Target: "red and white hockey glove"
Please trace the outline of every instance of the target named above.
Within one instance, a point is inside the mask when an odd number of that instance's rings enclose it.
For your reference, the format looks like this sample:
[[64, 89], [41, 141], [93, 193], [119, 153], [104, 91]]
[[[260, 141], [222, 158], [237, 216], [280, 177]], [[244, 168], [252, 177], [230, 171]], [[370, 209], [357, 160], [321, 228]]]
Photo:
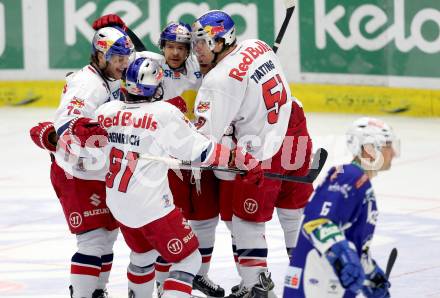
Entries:
[[68, 133], [76, 137], [79, 141], [82, 147], [104, 147], [108, 142], [107, 138], [108, 134], [106, 130], [101, 127], [99, 123], [89, 118], [81, 117], [75, 119], [71, 121], [69, 126]]
[[115, 14], [108, 14], [103, 16], [102, 16], [95, 20], [92, 25], [93, 29], [98, 30], [104, 27], [111, 27], [116, 26], [120, 27], [125, 31], [127, 27], [123, 20], [117, 15]]
[[167, 100], [165, 101], [173, 105], [179, 109], [184, 114], [188, 112], [187, 106], [185, 101], [184, 100], [181, 96], [177, 96], [175, 97]]
[[42, 122], [35, 126], [30, 129], [30, 135], [33, 142], [40, 148], [54, 152], [56, 151], [57, 141], [57, 137], [56, 132], [54, 126], [52, 122]]
[[232, 163], [230, 163], [230, 167], [236, 166], [237, 168], [248, 171], [243, 178], [243, 182], [247, 183], [260, 185], [264, 179], [264, 173], [261, 167], [261, 162], [255, 159], [251, 154], [247, 152], [241, 147], [237, 147], [235, 150], [231, 151], [233, 155]]
[[242, 148], [238, 147], [233, 150], [231, 150], [225, 146], [220, 144], [216, 144], [214, 151], [211, 155], [209, 159], [208, 163], [214, 166], [229, 167], [234, 168], [236, 167], [247, 172], [243, 177], [243, 182], [247, 183], [260, 185], [264, 179], [264, 173], [261, 167], [261, 162], [255, 159], [251, 154], [247, 152]]

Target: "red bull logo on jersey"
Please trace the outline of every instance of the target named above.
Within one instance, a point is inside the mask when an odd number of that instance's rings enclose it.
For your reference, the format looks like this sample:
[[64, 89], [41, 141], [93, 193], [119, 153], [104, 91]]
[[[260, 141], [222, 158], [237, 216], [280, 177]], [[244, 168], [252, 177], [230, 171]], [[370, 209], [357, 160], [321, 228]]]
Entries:
[[225, 31], [223, 24], [222, 25], [216, 26], [211, 26], [209, 25], [204, 27], [204, 31], [207, 32], [210, 37], [214, 37], [215, 36], [219, 33], [221, 33]]
[[203, 113], [209, 110], [210, 108], [210, 102], [202, 101], [198, 104], [197, 109], [197, 110], [199, 113]]
[[72, 97], [74, 98], [70, 101], [70, 105], [74, 107], [75, 108], [82, 108], [86, 105], [85, 104], [83, 99], [76, 98], [78, 97]]
[[235, 79], [241, 82], [244, 76], [246, 75], [250, 65], [259, 57], [263, 54], [272, 50], [267, 44], [261, 41], [256, 41], [254, 47], [248, 47], [245, 49], [240, 51], [239, 54], [242, 55], [242, 61], [235, 67], [230, 70], [229, 75], [230, 77]]
[[108, 128], [114, 126], [121, 126], [125, 127], [130, 126], [134, 128], [140, 128], [152, 131], [156, 130], [158, 125], [157, 121], [155, 121], [152, 114], [145, 113], [142, 117], [136, 117], [130, 112], [126, 111], [122, 112], [123, 111], [118, 111], [116, 115], [112, 117], [106, 117], [103, 115], [98, 115], [98, 121], [104, 128]]

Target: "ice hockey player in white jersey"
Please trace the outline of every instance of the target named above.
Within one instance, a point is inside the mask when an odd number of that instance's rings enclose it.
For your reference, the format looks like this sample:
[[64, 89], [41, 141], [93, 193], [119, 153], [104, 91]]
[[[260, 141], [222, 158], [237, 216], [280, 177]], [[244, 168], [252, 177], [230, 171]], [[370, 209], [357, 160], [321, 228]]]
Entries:
[[195, 119], [193, 114], [195, 95], [202, 82], [202, 77], [196, 57], [190, 53], [190, 41], [191, 37], [189, 25], [179, 22], [171, 22], [161, 32], [159, 41], [159, 45], [162, 55], [152, 52], [146, 51], [137, 53], [135, 57], [147, 57], [159, 61], [164, 71], [163, 86], [164, 92], [163, 99], [169, 101], [180, 109], [191, 120]]
[[[120, 79], [127, 66], [133, 47], [131, 41], [122, 29], [107, 27], [99, 30], [95, 33], [92, 43], [91, 63], [67, 77], [59, 106], [56, 112], [54, 123], [46, 122], [31, 129], [31, 137], [37, 145], [55, 152], [51, 168], [51, 182], [63, 208], [64, 213], [71, 232], [76, 235], [78, 249], [72, 257], [70, 277], [71, 283], [71, 297], [107, 298], [106, 289], [113, 259], [113, 244], [117, 236], [117, 224], [107, 208], [104, 179], [106, 171], [104, 157], [99, 146], [103, 146], [107, 141], [107, 132], [93, 119], [96, 108], [106, 102], [119, 99]], [[58, 138], [58, 146], [56, 141], [55, 130]]]
[[[233, 135], [239, 147], [255, 156], [258, 162], [256, 166], [264, 166], [264, 170], [287, 175], [306, 175], [308, 170], [308, 160], [311, 150], [311, 139], [306, 137], [306, 143], [300, 148], [296, 142], [298, 130], [306, 132], [305, 118], [301, 107], [297, 101], [293, 101], [287, 81], [278, 58], [269, 46], [261, 40], [251, 39], [237, 43], [235, 24], [231, 17], [223, 11], [214, 10], [204, 14], [192, 24], [192, 49], [196, 55], [200, 64], [215, 65], [204, 78], [196, 98], [196, 124], [200, 132], [218, 141], [232, 124], [233, 128]], [[275, 207], [287, 212], [280, 219], [286, 219], [282, 225], [285, 232], [294, 234], [299, 220], [289, 220], [292, 214], [298, 214], [296, 208], [302, 208], [312, 190], [312, 186], [308, 185], [303, 197], [297, 197], [292, 184], [266, 179], [258, 184], [245, 183], [238, 175], [233, 182], [231, 194], [232, 198], [232, 232], [235, 240], [239, 271], [243, 282], [241, 287], [234, 289], [230, 296], [234, 298], [249, 297], [267, 297], [274, 286], [267, 268], [267, 245], [265, 237], [265, 222], [271, 219]], [[294, 166], [290, 163], [296, 160], [297, 151], [301, 157], [307, 157]], [[301, 167], [301, 172], [295, 174], [296, 166]], [[298, 198], [302, 204], [294, 204]]]
[[317, 189], [305, 209], [301, 230], [285, 280], [284, 298], [347, 297], [356, 297], [361, 290], [366, 298], [381, 298], [390, 297], [389, 289], [390, 283], [382, 270], [372, 257], [370, 247], [378, 216], [375, 194], [372, 187], [371, 180], [380, 171], [388, 170], [394, 157], [399, 154], [399, 144], [390, 126], [379, 120], [365, 117], [355, 121], [347, 132], [347, 141], [348, 147], [354, 158], [351, 163], [331, 168], [328, 173], [326, 178]]
[[[199, 239], [199, 250], [202, 255], [202, 265], [193, 282], [194, 288], [209, 296], [224, 297], [224, 289], [209, 279], [208, 275], [215, 238], [215, 231], [219, 218], [219, 181], [211, 171], [170, 170], [168, 175], [170, 187], [174, 197], [174, 203], [182, 210], [184, 217], [188, 219]], [[171, 22], [162, 30], [158, 44], [161, 54], [148, 51], [136, 52], [136, 58], [147, 57], [158, 61], [164, 70], [164, 76], [162, 84], [163, 99], [179, 108], [190, 120], [194, 122], [194, 104], [196, 92], [201, 85], [202, 77], [198, 62], [190, 50], [191, 28], [186, 24], [179, 22]], [[168, 275], [168, 271], [171, 265], [159, 255], [156, 265], [156, 284], [159, 289]], [[110, 14], [101, 17], [94, 22], [93, 26], [96, 30], [103, 26], [114, 25], [125, 27], [123, 20], [118, 15]]]
[[[130, 297], [151, 297], [154, 285], [154, 263], [158, 253], [172, 264], [169, 274], [163, 285], [163, 297], [187, 297], [191, 294], [193, 278], [199, 269], [201, 262], [197, 238], [179, 210], [174, 206], [172, 193], [169, 188], [167, 176], [168, 166], [164, 163], [138, 158], [143, 154], [155, 156], [175, 157], [181, 159], [222, 166], [236, 166], [235, 160], [246, 160], [244, 156], [210, 140], [197, 132], [184, 115], [175, 106], [161, 100], [160, 87], [163, 75], [163, 71], [157, 62], [148, 58], [137, 58], [128, 68], [126, 78], [128, 96], [125, 102], [110, 102], [100, 107], [96, 113], [97, 120], [108, 132], [109, 144], [104, 148], [111, 163], [106, 177], [107, 195], [107, 203], [112, 213], [119, 223], [126, 242], [132, 251], [128, 271]], [[249, 167], [247, 163], [240, 162], [236, 164], [251, 173], [251, 177], [262, 177], [262, 172]], [[247, 159], [253, 158], [247, 154]]]

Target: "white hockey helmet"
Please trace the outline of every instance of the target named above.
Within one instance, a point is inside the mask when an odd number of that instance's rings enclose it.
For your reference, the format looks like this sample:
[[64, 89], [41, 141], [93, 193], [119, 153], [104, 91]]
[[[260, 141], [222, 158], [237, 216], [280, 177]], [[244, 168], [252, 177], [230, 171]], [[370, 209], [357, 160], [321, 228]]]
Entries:
[[347, 145], [351, 153], [355, 156], [360, 156], [363, 146], [367, 144], [372, 144], [377, 151], [381, 150], [383, 146], [391, 145], [394, 151], [395, 156], [400, 155], [400, 142], [396, 137], [391, 127], [384, 122], [378, 119], [366, 117], [362, 117], [353, 122], [353, 123], [346, 133]]
[[141, 57], [132, 62], [127, 69], [126, 78], [126, 87], [128, 94], [127, 102], [137, 102], [154, 101], [162, 99], [163, 91], [161, 85], [163, 78], [163, 71], [158, 62], [152, 59]]
[[112, 55], [129, 56], [131, 55], [134, 49], [134, 45], [128, 35], [121, 29], [117, 27], [103, 27], [96, 32], [93, 38], [92, 45], [92, 51], [94, 55], [98, 51], [103, 53], [106, 61], [110, 60]]

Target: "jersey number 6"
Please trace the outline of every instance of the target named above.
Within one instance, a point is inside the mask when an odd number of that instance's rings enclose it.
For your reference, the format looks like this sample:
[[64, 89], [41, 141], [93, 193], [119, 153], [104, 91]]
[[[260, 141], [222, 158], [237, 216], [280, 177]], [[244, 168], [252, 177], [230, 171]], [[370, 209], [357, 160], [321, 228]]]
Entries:
[[[281, 106], [285, 104], [287, 100], [287, 94], [281, 78], [279, 74], [276, 75], [264, 83], [262, 85], [263, 98], [265, 102], [266, 107], [268, 111], [267, 118], [269, 124], [273, 124], [277, 123]], [[276, 88], [281, 90], [276, 90], [275, 92], [271, 92]]]
[[[110, 150], [110, 163], [109, 170], [106, 176], [106, 186], [109, 188], [113, 188], [115, 179], [121, 169], [122, 164], [122, 160], [124, 156], [124, 152], [114, 147]], [[123, 174], [120, 180], [118, 191], [126, 193], [129, 182], [135, 170], [138, 161], [139, 153], [128, 151], [125, 158], [128, 162]]]

